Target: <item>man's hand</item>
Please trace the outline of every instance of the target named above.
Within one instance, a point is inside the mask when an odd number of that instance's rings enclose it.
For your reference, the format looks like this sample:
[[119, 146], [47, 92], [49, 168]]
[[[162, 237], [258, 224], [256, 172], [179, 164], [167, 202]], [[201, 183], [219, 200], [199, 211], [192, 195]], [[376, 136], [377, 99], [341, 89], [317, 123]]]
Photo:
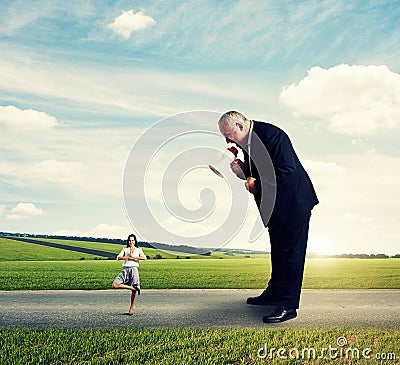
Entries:
[[243, 171], [244, 165], [244, 164], [241, 160], [237, 159], [236, 159], [230, 164], [231, 168], [231, 169], [239, 178], [244, 179], [245, 179], [245, 176]]
[[251, 193], [254, 195], [257, 191], [255, 183], [256, 179], [252, 177], [248, 177], [246, 182], [245, 185], [246, 189]]

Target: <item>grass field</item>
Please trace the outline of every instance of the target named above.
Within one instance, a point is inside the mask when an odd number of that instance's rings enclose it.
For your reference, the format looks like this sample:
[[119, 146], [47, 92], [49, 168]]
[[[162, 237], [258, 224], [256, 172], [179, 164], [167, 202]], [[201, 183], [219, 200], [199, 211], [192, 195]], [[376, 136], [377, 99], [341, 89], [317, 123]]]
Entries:
[[[0, 290], [75, 289], [107, 289], [121, 268], [121, 262], [114, 260], [107, 260], [91, 255], [0, 238]], [[157, 252], [167, 259], [142, 262], [140, 268], [141, 282], [143, 289], [192, 288], [263, 288], [268, 280], [270, 269], [269, 255], [254, 255], [250, 258], [246, 258], [242, 255], [232, 256], [214, 252], [211, 257], [192, 255], [190, 260], [177, 258], [178, 254], [147, 248], [143, 251], [152, 258]], [[303, 288], [322, 289], [400, 289], [400, 259], [307, 258], [306, 263]], [[92, 242], [59, 240], [47, 240], [54, 242], [118, 253], [122, 246]]]
[[[75, 260], [84, 258], [85, 260], [98, 259], [98, 257], [91, 255], [87, 255], [75, 252], [74, 255], [70, 255], [68, 251], [56, 248], [50, 248], [43, 246], [31, 244], [4, 238], [0, 238], [0, 261], [26, 260], [31, 261], [67, 260]], [[233, 258], [247, 258], [244, 256], [261, 257], [266, 255], [258, 254], [247, 255], [241, 254], [230, 255], [220, 252], [212, 252], [212, 256], [206, 256], [202, 255], [171, 251], [162, 250], [153, 248], [144, 248], [145, 254], [153, 259], [157, 254], [166, 259], [187, 258], [205, 259], [216, 258], [222, 258], [226, 259]], [[118, 254], [124, 246], [115, 244], [96, 242], [70, 240], [48, 239], [30, 238], [30, 239], [60, 244], [70, 246], [92, 249]], [[16, 255], [22, 249], [22, 255]]]
[[[282, 329], [276, 328], [254, 329], [157, 329], [136, 330], [127, 328], [123, 330], [72, 329], [68, 330], [50, 329], [2, 329], [0, 324], [0, 364], [256, 364], [399, 364], [400, 354], [399, 348], [400, 330], [393, 330], [345, 328], [323, 329]], [[122, 263], [115, 260], [96, 259], [91, 255], [31, 244], [0, 239], [0, 290], [75, 289], [107, 289], [120, 270]], [[264, 288], [269, 276], [270, 262], [268, 255], [253, 255], [247, 259], [242, 255], [230, 256], [216, 252], [210, 257], [190, 255], [192, 259], [184, 259], [188, 254], [170, 253], [153, 249], [144, 249], [145, 253], [151, 257], [158, 253], [168, 259], [142, 261], [140, 268], [142, 289], [155, 288]], [[307, 258], [303, 288], [340, 289], [364, 289], [375, 288], [400, 289], [400, 259], [381, 259]], [[345, 336], [349, 344], [346, 348], [359, 350], [358, 359], [352, 349], [348, 355], [354, 357], [331, 358], [326, 351], [321, 359], [302, 357], [302, 349], [313, 348], [319, 357], [323, 348], [337, 348], [336, 339]], [[60, 243], [118, 253], [122, 246], [78, 241], [56, 241]], [[288, 356], [290, 349], [296, 348], [299, 352], [299, 359], [281, 359], [277, 352], [278, 348], [287, 349], [283, 356]], [[263, 348], [260, 354], [264, 355], [265, 343], [268, 350], [276, 349], [264, 359], [257, 356], [259, 349]], [[361, 353], [366, 348], [371, 348], [370, 359], [364, 359]], [[306, 351], [305, 356], [314, 354]], [[291, 355], [296, 356], [292, 349]]]
[[88, 254], [64, 250], [50, 247], [42, 246], [24, 242], [18, 242], [10, 239], [0, 238], [0, 261], [34, 261], [73, 260], [86, 259], [84, 260], [104, 259], [104, 258]]
[[[122, 330], [58, 330], [54, 329], [42, 330], [29, 329], [7, 330], [0, 330], [0, 363], [4, 365], [15, 364], [158, 364], [278, 364], [399, 364], [400, 354], [398, 346], [400, 339], [400, 330], [348, 329], [344, 328], [326, 329], [217, 329], [164, 329], [134, 330], [129, 328]], [[336, 344], [339, 337], [345, 337], [347, 342], [342, 348]]]
[[[149, 260], [140, 264], [141, 284], [143, 289], [150, 288], [160, 289], [165, 288], [264, 288], [270, 273], [270, 263], [268, 257], [260, 258], [223, 260], [219, 259], [199, 260], [194, 259], [186, 260], [167, 259], [163, 260]], [[0, 261], [0, 290], [70, 289], [105, 289], [110, 288], [111, 283], [120, 270], [121, 262], [110, 260], [79, 260], [75, 261]], [[306, 265], [303, 288], [340, 289], [400, 289], [400, 259], [344, 259], [340, 258], [328, 259], [311, 258], [306, 260]]]

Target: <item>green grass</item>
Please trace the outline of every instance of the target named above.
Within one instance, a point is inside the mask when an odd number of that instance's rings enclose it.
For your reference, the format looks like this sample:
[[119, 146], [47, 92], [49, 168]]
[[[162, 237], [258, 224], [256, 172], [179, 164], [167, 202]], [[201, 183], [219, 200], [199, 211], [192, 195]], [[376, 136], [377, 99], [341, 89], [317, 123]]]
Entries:
[[[252, 364], [399, 364], [400, 354], [398, 345], [400, 338], [400, 330], [362, 329], [286, 329], [276, 328], [254, 329], [156, 329], [136, 330], [128, 328], [122, 330], [108, 329], [71, 329], [67, 330], [53, 329], [4, 329], [0, 329], [0, 364]], [[120, 270], [122, 263], [115, 260], [93, 260], [94, 256], [31, 244], [0, 239], [0, 290], [75, 289], [107, 289]], [[270, 270], [269, 255], [257, 255], [244, 259], [243, 255], [229, 256], [222, 253], [214, 253], [211, 257], [195, 256], [191, 255], [191, 259], [174, 259], [180, 254], [145, 248], [143, 252], [152, 257], [159, 252], [165, 259], [142, 262], [140, 266], [141, 283], [144, 290], [151, 288], [264, 288], [268, 279]], [[400, 289], [400, 259], [343, 259], [309, 258], [306, 262], [303, 288], [340, 289], [364, 289], [377, 288]], [[268, 348], [301, 349], [313, 347], [318, 352], [327, 347], [337, 347], [336, 338], [346, 336], [350, 348], [372, 348], [371, 359], [341, 359], [331, 360], [327, 352], [322, 360], [297, 359], [280, 360], [275, 350], [272, 358], [261, 359], [257, 357], [258, 350], [267, 344]], [[57, 241], [61, 243], [118, 253], [122, 246], [78, 241]], [[375, 355], [382, 353], [396, 356], [396, 360], [376, 360]]]
[[[66, 250], [62, 249], [43, 246], [13, 240], [4, 238], [0, 238], [0, 261], [26, 260], [35, 261], [64, 260], [76, 260], [84, 258], [86, 260], [97, 259], [96, 256]], [[230, 255], [220, 252], [213, 252], [211, 256], [198, 255], [180, 252], [169, 251], [152, 248], [143, 248], [144, 253], [151, 258], [154, 258], [157, 254], [161, 255], [163, 259], [175, 259], [178, 257], [183, 260], [188, 257], [201, 259], [220, 258], [228, 259], [233, 258], [244, 258], [246, 255], [239, 254], [235, 255]], [[31, 238], [29, 239], [61, 244], [69, 246], [99, 250], [112, 253], [116, 255], [120, 252], [124, 245], [96, 242], [69, 240], [47, 239]], [[266, 255], [255, 254], [251, 257], [261, 257]], [[21, 250], [21, 255], [15, 255]]]
[[[122, 330], [94, 329], [71, 329], [67, 330], [49, 329], [44, 330], [30, 329], [0, 329], [0, 363], [5, 365], [12, 364], [174, 364], [317, 364], [399, 364], [400, 354], [398, 344], [400, 340], [400, 330], [368, 329], [348, 329], [344, 328], [324, 329], [188, 329], [158, 329], [136, 330], [127, 328]], [[301, 352], [306, 348], [314, 348], [316, 356], [320, 355], [323, 348], [338, 348], [336, 339], [343, 336], [348, 340], [343, 349], [344, 358], [335, 360], [330, 357], [329, 352], [325, 350], [322, 360], [313, 360], [312, 352]], [[278, 347], [284, 349], [281, 355], [289, 356], [289, 350], [295, 348], [299, 353], [299, 359], [280, 360], [277, 351]], [[266, 346], [268, 352], [273, 347], [272, 358], [258, 358], [258, 351]], [[366, 348], [370, 348], [369, 359], [362, 358], [362, 351]], [[377, 354], [392, 358], [384, 361], [376, 360]], [[349, 359], [345, 358], [348, 347], [355, 351], [347, 352]], [[355, 348], [360, 352], [357, 360]], [[296, 352], [292, 350], [290, 354], [296, 357]], [[330, 355], [336, 355], [334, 351]], [[307, 358], [310, 353], [311, 359]]]
[[318, 289], [392, 289], [400, 289], [400, 259], [396, 258], [382, 259], [367, 259], [345, 258], [310, 258], [306, 260], [305, 272], [303, 284], [303, 288]]
[[[263, 258], [216, 260], [178, 260], [174, 259], [164, 260], [150, 260], [140, 263], [140, 270], [142, 289], [151, 288], [159, 289], [166, 288], [261, 288], [265, 287], [270, 271], [270, 262], [268, 257]], [[39, 261], [35, 262], [23, 261], [6, 261], [0, 262], [0, 290], [75, 289], [105, 289], [110, 288], [111, 283], [120, 270], [121, 262], [110, 260], [86, 261]], [[326, 259], [311, 258], [306, 260], [306, 267], [303, 288], [338, 289], [400, 289], [400, 259], [344, 259], [340, 258]]]
[[29, 239], [40, 241], [44, 241], [54, 243], [63, 244], [63, 245], [79, 247], [91, 249], [95, 249], [107, 252], [115, 253], [117, 254], [122, 246], [117, 244], [97, 242], [86, 241], [74, 240], [67, 240], [55, 239], [41, 238], [29, 237]]
[[83, 259], [87, 260], [100, 259], [104, 259], [104, 257], [100, 257], [88, 254], [61, 249], [43, 246], [30, 243], [16, 241], [4, 238], [0, 238], [0, 261], [41, 261], [64, 260], [76, 260]]
[[[97, 256], [0, 238], [0, 290], [75, 289], [107, 289], [120, 270], [122, 263], [115, 260], [94, 260]], [[264, 288], [270, 274], [270, 262], [269, 255], [255, 255], [251, 258], [243, 258], [243, 255], [232, 256], [214, 252], [211, 257], [191, 255], [191, 259], [175, 259], [178, 254], [149, 248], [144, 248], [145, 254], [151, 257], [158, 253], [167, 259], [159, 260], [150, 260], [141, 263], [140, 270], [142, 287], [159, 289], [180, 288]], [[400, 259], [307, 258], [306, 263], [303, 288], [324, 289], [400, 289]], [[49, 241], [118, 253], [123, 246], [92, 242], [60, 240], [47, 240]]]

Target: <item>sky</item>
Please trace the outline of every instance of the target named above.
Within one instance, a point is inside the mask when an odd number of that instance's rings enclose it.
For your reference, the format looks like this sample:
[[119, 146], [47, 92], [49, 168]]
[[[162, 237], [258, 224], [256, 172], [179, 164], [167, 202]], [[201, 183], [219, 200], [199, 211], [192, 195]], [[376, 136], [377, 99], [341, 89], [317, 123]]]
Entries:
[[[217, 128], [218, 116], [228, 110], [238, 110], [251, 119], [273, 123], [287, 132], [300, 159], [313, 181], [320, 203], [313, 211], [307, 251], [329, 254], [354, 253], [399, 253], [400, 187], [400, 6], [396, 1], [139, 1], [40, 1], [1, 1], [0, 10], [0, 231], [119, 238], [125, 239], [133, 230], [142, 240], [175, 243], [197, 244], [270, 250], [266, 231], [259, 232], [259, 217], [253, 201], [239, 180], [218, 178], [205, 168], [207, 161], [221, 154], [226, 145]], [[127, 192], [126, 181], [136, 188]], [[153, 220], [145, 221], [143, 216], [151, 216]]]

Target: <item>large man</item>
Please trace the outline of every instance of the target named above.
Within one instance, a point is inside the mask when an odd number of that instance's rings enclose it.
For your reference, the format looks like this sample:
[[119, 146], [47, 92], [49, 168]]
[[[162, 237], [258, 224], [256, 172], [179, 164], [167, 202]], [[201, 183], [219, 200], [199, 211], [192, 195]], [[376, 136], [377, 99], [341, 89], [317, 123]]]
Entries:
[[286, 133], [277, 127], [268, 123], [250, 120], [240, 113], [235, 111], [229, 111], [221, 116], [218, 123], [221, 134], [230, 142], [236, 143], [243, 151], [244, 161], [236, 160], [232, 163], [231, 168], [236, 175], [246, 180], [245, 186], [249, 192], [253, 194], [264, 224], [268, 229], [271, 247], [271, 258], [272, 272], [267, 288], [257, 297], [249, 297], [246, 303], [254, 305], [265, 305], [274, 306], [272, 310], [262, 318], [265, 323], [272, 323], [285, 321], [296, 317], [299, 304], [311, 211], [318, 201], [312, 182], [301, 164]]

